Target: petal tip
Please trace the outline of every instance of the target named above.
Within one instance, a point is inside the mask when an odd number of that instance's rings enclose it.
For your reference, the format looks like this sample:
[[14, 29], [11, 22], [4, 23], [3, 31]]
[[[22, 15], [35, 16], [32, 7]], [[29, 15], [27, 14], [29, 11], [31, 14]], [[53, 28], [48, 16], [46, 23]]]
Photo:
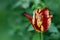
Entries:
[[24, 15], [30, 20], [28, 21], [32, 22], [32, 17], [27, 13], [25, 14]]

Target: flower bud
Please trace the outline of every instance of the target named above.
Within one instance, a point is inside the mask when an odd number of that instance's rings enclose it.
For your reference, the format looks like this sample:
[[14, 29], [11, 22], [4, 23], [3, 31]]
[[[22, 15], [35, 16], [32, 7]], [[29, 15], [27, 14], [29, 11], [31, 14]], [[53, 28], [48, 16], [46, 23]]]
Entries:
[[30, 21], [36, 31], [41, 32], [42, 32], [46, 31], [49, 27], [51, 23], [52, 14], [51, 16], [50, 13], [48, 9], [49, 8], [46, 8], [42, 9], [42, 10], [38, 8], [39, 9], [34, 10], [33, 15], [33, 19], [31, 16], [27, 14], [24, 15], [27, 16], [27, 17]]

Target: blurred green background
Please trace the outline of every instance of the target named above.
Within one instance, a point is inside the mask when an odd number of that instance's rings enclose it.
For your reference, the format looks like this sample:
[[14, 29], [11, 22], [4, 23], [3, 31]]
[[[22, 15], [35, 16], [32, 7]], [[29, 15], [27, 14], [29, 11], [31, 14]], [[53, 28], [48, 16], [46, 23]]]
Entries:
[[29, 13], [32, 17], [33, 11], [33, 10], [37, 8], [38, 7], [42, 8], [47, 7], [49, 8], [50, 12], [53, 16], [51, 25], [49, 29], [45, 32], [43, 34], [43, 40], [60, 40], [60, 0], [0, 0], [0, 40], [40, 40], [40, 33], [36, 32], [29, 21], [24, 15], [25, 13]]

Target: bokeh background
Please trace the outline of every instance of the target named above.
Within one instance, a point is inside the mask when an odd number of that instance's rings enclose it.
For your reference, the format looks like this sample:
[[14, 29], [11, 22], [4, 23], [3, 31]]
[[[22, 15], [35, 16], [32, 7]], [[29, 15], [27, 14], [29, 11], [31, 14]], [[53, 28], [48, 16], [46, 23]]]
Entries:
[[60, 0], [0, 0], [0, 40], [40, 40], [40, 33], [36, 32], [29, 21], [24, 15], [25, 13], [29, 13], [32, 17], [34, 9], [36, 9], [38, 7], [42, 8], [47, 7], [48, 7], [50, 11], [51, 12], [49, 13], [53, 15], [52, 22], [50, 27], [47, 31], [43, 33], [43, 40], [60, 40]]

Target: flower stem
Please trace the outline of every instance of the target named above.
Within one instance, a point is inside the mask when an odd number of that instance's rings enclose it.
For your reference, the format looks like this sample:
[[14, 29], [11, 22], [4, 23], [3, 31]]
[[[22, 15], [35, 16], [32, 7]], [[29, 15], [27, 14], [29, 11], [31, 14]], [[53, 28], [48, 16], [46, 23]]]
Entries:
[[43, 32], [41, 32], [40, 35], [40, 40], [43, 40]]

